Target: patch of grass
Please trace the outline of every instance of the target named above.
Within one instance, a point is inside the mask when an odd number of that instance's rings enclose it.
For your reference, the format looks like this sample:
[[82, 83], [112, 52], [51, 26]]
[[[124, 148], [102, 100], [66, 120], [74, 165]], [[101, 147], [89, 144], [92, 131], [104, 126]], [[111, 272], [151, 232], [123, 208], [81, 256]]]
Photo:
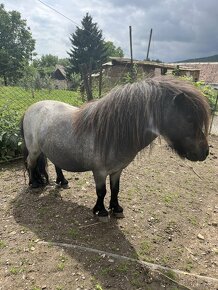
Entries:
[[192, 270], [193, 266], [193, 262], [189, 260], [190, 261], [187, 261], [185, 268], [186, 271], [189, 272]]
[[142, 281], [139, 280], [140, 276], [139, 278], [139, 273], [137, 272], [133, 272], [132, 276], [133, 276], [131, 280], [130, 279], [130, 284], [131, 282], [132, 286], [139, 288], [143, 287], [144, 286], [142, 282]]
[[19, 273], [23, 272], [23, 269], [19, 267], [11, 267], [9, 270], [10, 274], [15, 275], [19, 274]]
[[76, 229], [70, 228], [72, 229], [68, 230], [68, 234], [71, 238], [75, 239], [78, 235], [78, 230]]
[[149, 241], [143, 241], [140, 246], [139, 254], [144, 256], [149, 254], [149, 253], [151, 249], [151, 245]]
[[103, 268], [101, 268], [100, 273], [100, 274], [104, 276], [108, 275], [111, 271], [111, 269], [107, 267]]
[[2, 240], [0, 240], [0, 249], [2, 249], [6, 247], [6, 243]]
[[195, 226], [197, 225], [197, 221], [196, 217], [192, 216], [194, 217], [189, 217], [188, 219], [191, 224]]
[[160, 260], [162, 265], [168, 265], [169, 261], [169, 256], [167, 255], [163, 255], [165, 256], [162, 256]]
[[68, 103], [75, 106], [81, 105], [82, 103], [79, 92], [76, 92], [64, 90], [47, 90], [43, 89], [34, 91], [34, 96], [31, 90], [26, 90], [20, 87], [0, 86], [0, 117], [1, 121], [0, 132], [0, 160], [7, 160], [12, 159], [22, 154], [22, 140], [20, 134], [19, 123], [23, 114], [29, 106], [36, 102], [44, 100], [56, 100]]
[[177, 277], [175, 272], [171, 270], [168, 270], [163, 273], [168, 277], [173, 280], [176, 280]]
[[127, 273], [129, 269], [129, 263], [127, 262], [122, 262], [124, 263], [120, 263], [117, 268], [117, 271], [121, 273]]
[[42, 207], [38, 209], [39, 216], [42, 217], [46, 215], [48, 212], [49, 214], [49, 208], [47, 207]]
[[170, 193], [168, 193], [163, 196], [163, 199], [166, 204], [169, 204], [174, 202], [178, 199], [179, 195], [178, 193], [174, 192]]

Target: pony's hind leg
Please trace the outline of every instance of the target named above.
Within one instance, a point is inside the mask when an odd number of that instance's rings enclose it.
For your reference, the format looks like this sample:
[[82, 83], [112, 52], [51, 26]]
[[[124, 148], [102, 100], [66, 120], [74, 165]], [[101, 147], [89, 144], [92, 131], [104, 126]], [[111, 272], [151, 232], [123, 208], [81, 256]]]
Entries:
[[32, 188], [36, 188], [40, 187], [44, 185], [44, 181], [43, 176], [45, 177], [47, 182], [48, 182], [48, 175], [46, 169], [46, 159], [42, 152], [41, 154], [40, 152], [34, 151], [33, 153], [29, 152], [29, 153], [27, 157], [27, 168], [29, 175], [29, 186], [30, 184]]
[[61, 169], [55, 165], [56, 175], [57, 173], [56, 183], [62, 185], [60, 186], [64, 186], [68, 185], [68, 182], [65, 178]]
[[104, 204], [104, 200], [106, 193], [106, 175], [102, 174], [99, 174], [99, 172], [93, 172], [96, 186], [97, 201], [93, 209], [93, 213], [98, 215], [98, 217], [103, 218], [108, 217], [108, 212], [105, 208]]
[[116, 217], [120, 218], [124, 217], [123, 214], [123, 208], [119, 205], [118, 198], [119, 189], [120, 177], [122, 171], [119, 171], [110, 175], [110, 181], [111, 197], [110, 204], [109, 208]]

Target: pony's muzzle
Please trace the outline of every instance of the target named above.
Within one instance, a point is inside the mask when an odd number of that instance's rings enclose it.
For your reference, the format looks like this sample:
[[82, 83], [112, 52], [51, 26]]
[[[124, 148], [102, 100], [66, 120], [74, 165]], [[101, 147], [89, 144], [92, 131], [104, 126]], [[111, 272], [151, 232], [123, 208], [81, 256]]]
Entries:
[[204, 161], [207, 157], [209, 154], [209, 146], [204, 144], [203, 146], [199, 146], [193, 150], [187, 152], [186, 157], [188, 160], [193, 161]]

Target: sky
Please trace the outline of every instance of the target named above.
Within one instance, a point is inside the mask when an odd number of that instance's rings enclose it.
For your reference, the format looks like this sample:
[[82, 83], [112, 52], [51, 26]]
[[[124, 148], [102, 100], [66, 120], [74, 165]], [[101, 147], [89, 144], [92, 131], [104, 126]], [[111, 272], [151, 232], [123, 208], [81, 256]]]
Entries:
[[[67, 51], [71, 49], [71, 44], [69, 40], [70, 35], [75, 32], [76, 27], [81, 25], [81, 21], [87, 12], [92, 16], [93, 20], [102, 31], [105, 41], [112, 41], [116, 46], [120, 46], [123, 50], [126, 57], [130, 57], [129, 32], [129, 26], [132, 26], [133, 59], [144, 60], [146, 57], [150, 30], [152, 27], [153, 31], [149, 55], [150, 59], [158, 59], [165, 62], [170, 62], [193, 58], [202, 57], [218, 54], [218, 35], [217, 31], [218, 23], [218, 0], [117, 0], [43, 0], [1, 0], [7, 11], [15, 10], [21, 12], [21, 18], [27, 20], [27, 25], [30, 27], [33, 37], [36, 41], [36, 52], [39, 56], [49, 54], [55, 55], [61, 58], [68, 57]], [[58, 13], [51, 9], [55, 9]], [[47, 7], [48, 4], [51, 8]]]

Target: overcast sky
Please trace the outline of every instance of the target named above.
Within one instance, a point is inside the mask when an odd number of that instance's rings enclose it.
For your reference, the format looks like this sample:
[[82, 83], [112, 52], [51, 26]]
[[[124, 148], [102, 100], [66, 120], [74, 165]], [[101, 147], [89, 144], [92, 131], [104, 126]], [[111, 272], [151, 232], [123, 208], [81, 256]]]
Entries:
[[213, 55], [218, 53], [218, 35], [217, 31], [218, 23], [218, 0], [109, 0], [105, 1], [101, 0], [40, 0], [72, 20], [71, 21], [45, 6], [38, 0], [0, 0], [4, 4], [6, 11], [15, 10], [20, 12], [23, 19], [26, 19], [28, 25], [31, 29], [33, 37], [36, 41], [36, 51], [39, 56], [50, 53], [61, 58], [69, 56], [66, 53], [70, 48], [69, 36], [76, 30], [76, 25], [80, 25], [82, 19], [88, 11], [93, 18], [93, 21], [98, 23], [98, 27], [103, 31], [103, 36], [106, 41], [113, 41], [116, 46], [120, 46], [124, 51], [126, 57], [130, 57], [129, 46], [129, 26], [132, 25], [133, 43], [133, 58], [141, 60], [145, 59], [148, 43], [150, 29], [153, 28], [153, 34], [150, 51], [150, 58], [165, 61], [173, 61]]

